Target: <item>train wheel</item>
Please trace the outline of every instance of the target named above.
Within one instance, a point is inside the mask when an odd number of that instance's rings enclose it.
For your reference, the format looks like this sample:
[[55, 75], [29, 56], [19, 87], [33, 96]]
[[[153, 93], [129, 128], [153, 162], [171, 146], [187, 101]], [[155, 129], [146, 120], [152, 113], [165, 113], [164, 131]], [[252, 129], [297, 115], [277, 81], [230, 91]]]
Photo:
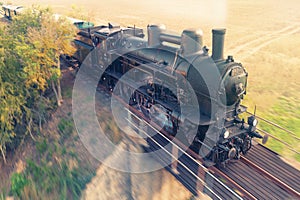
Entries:
[[228, 153], [228, 158], [231, 159], [235, 158], [237, 153], [236, 149], [234, 147], [230, 149]]
[[242, 146], [242, 152], [245, 156], [246, 155], [248, 151], [249, 151], [252, 146], [252, 144], [251, 139], [247, 138], [247, 140], [246, 138]]

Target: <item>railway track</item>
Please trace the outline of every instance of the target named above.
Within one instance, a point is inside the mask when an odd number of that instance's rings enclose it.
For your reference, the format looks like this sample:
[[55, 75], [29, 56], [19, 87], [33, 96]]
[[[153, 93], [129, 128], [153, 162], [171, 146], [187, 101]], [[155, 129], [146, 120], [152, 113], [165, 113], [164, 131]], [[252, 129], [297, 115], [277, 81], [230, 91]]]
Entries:
[[[144, 147], [146, 151], [154, 153], [156, 159], [188, 189], [195, 195], [202, 193], [206, 194], [213, 199], [300, 199], [299, 192], [300, 172], [282, 161], [277, 154], [271, 151], [262, 145], [258, 144], [253, 147], [246, 156], [235, 162], [231, 162], [224, 167], [204, 167], [202, 158], [200, 157], [174, 138], [163, 133], [156, 124], [143, 119], [143, 113], [127, 106], [124, 101], [122, 105], [126, 112], [148, 126], [147, 131], [134, 124], [132, 120], [127, 119], [129, 124], [143, 138], [147, 138], [148, 147]], [[174, 147], [182, 154], [177, 158], [174, 155]], [[173, 148], [165, 148], [167, 143], [171, 143]], [[164, 151], [156, 151], [159, 149], [164, 149]]]
[[[176, 175], [183, 183], [183, 184], [195, 194], [197, 194], [197, 181], [201, 180], [205, 182], [205, 186], [201, 192], [204, 192], [214, 199], [295, 199], [300, 199], [299, 186], [300, 176], [300, 172], [280, 160], [270, 162], [275, 155], [271, 156], [263, 152], [270, 151], [259, 144], [254, 150], [253, 154], [258, 153], [262, 156], [264, 155], [268, 156], [269, 160], [260, 159], [259, 166], [252, 161], [244, 157], [235, 163], [231, 163], [224, 168], [218, 168], [223, 174], [214, 168], [208, 168], [209, 174], [217, 174], [212, 178], [206, 175], [203, 175], [203, 171], [199, 170], [200, 166], [200, 157], [196, 161], [189, 157], [188, 155], [184, 154], [178, 159], [178, 163], [176, 169], [181, 175]], [[162, 138], [157, 142], [162, 145], [158, 145], [152, 144], [152, 150], [157, 150], [165, 146], [167, 141], [161, 142]], [[228, 181], [234, 181], [236, 184], [231, 184], [232, 189], [228, 191], [218, 180], [223, 180], [225, 184], [230, 185]], [[157, 157], [163, 160], [164, 155], [157, 155]], [[271, 164], [272, 168], [266, 166], [266, 164]], [[235, 195], [231, 190], [238, 191]], [[286, 170], [290, 171], [289, 175], [286, 174]], [[252, 156], [257, 159], [261, 157]], [[262, 147], [266, 151], [261, 151]], [[294, 178], [299, 181], [294, 182]], [[163, 163], [169, 162], [164, 160]], [[293, 185], [295, 189], [290, 186]], [[202, 180], [200, 174], [202, 174]]]
[[[136, 129], [146, 135], [147, 141], [149, 145], [148, 151], [156, 152], [155, 156], [175, 177], [195, 195], [203, 192], [207, 194], [213, 199], [300, 199], [299, 188], [300, 172], [279, 160], [275, 159], [276, 155], [261, 145], [257, 145], [251, 150], [247, 156], [243, 157], [238, 162], [232, 162], [225, 167], [205, 167], [202, 159], [179, 141], [175, 138], [160, 131], [160, 127], [144, 119], [141, 112], [133, 109], [123, 102], [123, 109], [126, 108], [131, 115], [135, 115], [139, 120], [143, 120], [150, 127], [146, 132], [141, 131], [138, 126], [131, 124]], [[172, 154], [175, 149], [182, 154], [177, 158]], [[172, 149], [166, 149], [164, 146], [168, 143], [172, 143]], [[158, 152], [157, 149], [164, 149], [164, 152]], [[155, 133], [149, 134], [149, 130]], [[132, 123], [129, 119], [128, 123]]]
[[[225, 174], [234, 180], [244, 188], [250, 193], [258, 199], [300, 199], [299, 187], [292, 188], [290, 185], [294, 180], [294, 178], [300, 180], [299, 171], [294, 169], [295, 174], [291, 173], [284, 175], [284, 172], [287, 168], [283, 168], [272, 171], [278, 166], [281, 166], [283, 162], [277, 162], [269, 163], [260, 157], [255, 159], [262, 160], [257, 163], [256, 160], [251, 160], [246, 157], [242, 157], [239, 161], [234, 163], [230, 163], [226, 168], [219, 169]], [[267, 163], [270, 165], [274, 164], [274, 167], [263, 165]], [[285, 164], [288, 168], [290, 168], [290, 165]], [[263, 156], [265, 154], [259, 153]], [[280, 172], [281, 169], [283, 172]], [[281, 176], [279, 177], [279, 173]]]
[[[132, 110], [128, 110], [135, 118], [140, 120], [147, 124], [148, 128], [147, 132], [141, 129], [130, 120], [127, 120], [130, 125], [141, 134], [145, 137], [146, 135], [149, 146], [146, 148], [148, 152], [154, 153], [156, 159], [183, 184], [188, 190], [195, 195], [204, 192], [214, 199], [243, 199], [243, 197], [246, 197], [246, 194], [239, 194], [225, 184], [218, 178], [214, 174], [216, 170], [209, 170], [198, 160], [200, 159], [196, 154], [196, 158], [188, 154], [184, 149], [187, 149], [180, 142], [173, 138], [173, 140], [158, 131], [154, 124], [149, 123], [146, 121], [141, 120], [139, 115]], [[178, 158], [173, 155], [174, 148], [182, 154]], [[168, 143], [172, 143], [172, 148], [164, 148]], [[231, 181], [234, 186], [234, 182], [227, 178], [227, 183]], [[161, 149], [164, 151], [157, 151]]]
[[[145, 150], [153, 153], [155, 159], [159, 162], [183, 184], [192, 194], [197, 195], [204, 193], [208, 194], [213, 199], [254, 199], [254, 197], [228, 177], [221, 176], [227, 181], [225, 183], [215, 176], [223, 173], [213, 166], [209, 169], [203, 165], [203, 161], [199, 156], [175, 138], [167, 134], [163, 131], [159, 131], [160, 127], [154, 123], [145, 120], [142, 113], [133, 108], [128, 106], [124, 101], [116, 96], [113, 96], [120, 102], [121, 102], [118, 114], [126, 119], [128, 123], [137, 134], [132, 140], [136, 140], [136, 136], [146, 139], [149, 146], [145, 147]], [[174, 149], [177, 151], [177, 155], [180, 154], [179, 157], [173, 155]], [[172, 148], [165, 148], [166, 144], [170, 143]], [[125, 118], [129, 112], [132, 119]], [[147, 131], [144, 130], [145, 124], [147, 127]], [[132, 134], [125, 136], [131, 138]], [[144, 124], [139, 128], [139, 123]], [[105, 88], [99, 88], [99, 92]], [[126, 109], [125, 114], [123, 113], [124, 109]], [[164, 151], [156, 151], [160, 149]]]
[[291, 166], [282, 160], [278, 154], [259, 144], [257, 144], [246, 156], [242, 157], [242, 161], [251, 165], [259, 170], [264, 170], [267, 175], [274, 181], [280, 182], [279, 184], [293, 195], [300, 197], [300, 171]]
[[[255, 196], [262, 198], [275, 199], [300, 199], [300, 171], [283, 161], [281, 157], [277, 153], [258, 143], [254, 143], [251, 150], [244, 156], [242, 156], [239, 163], [233, 163], [226, 169], [222, 169], [223, 172], [238, 182], [242, 182], [234, 173], [248, 174], [250, 180], [256, 188], [253, 192], [251, 188], [247, 189], [250, 192]], [[259, 119], [279, 129], [279, 130], [284, 131], [292, 138], [296, 140], [300, 140], [299, 139], [296, 134], [289, 130], [281, 126], [261, 117], [255, 116]], [[261, 132], [278, 141], [283, 143], [287, 149], [299, 155], [300, 154], [297, 150], [287, 143], [281, 140], [267, 132], [261, 129], [257, 129]], [[248, 171], [243, 171], [243, 167], [247, 167], [251, 168], [251, 173]], [[249, 115], [253, 115], [253, 113], [248, 112]], [[262, 185], [258, 188], [257, 185]]]
[[[213, 199], [300, 199], [300, 172], [282, 161], [277, 154], [259, 144], [255, 145], [246, 156], [235, 162], [231, 162], [225, 167], [221, 167], [217, 168], [213, 166], [209, 167], [204, 166], [202, 158], [173, 137], [166, 134], [160, 131], [160, 127], [150, 122], [144, 120], [141, 112], [133, 109], [123, 102], [123, 111], [125, 107], [127, 112], [129, 112], [140, 120], [143, 120], [150, 127], [147, 132], [139, 131], [139, 133], [143, 132], [145, 138], [145, 134], [149, 145], [145, 150], [155, 152], [155, 156], [166, 168], [172, 174], [188, 189], [195, 195], [202, 193], [206, 194]], [[181, 152], [181, 156], [177, 158], [173, 156], [174, 150], [173, 148], [177, 148], [177, 152]], [[168, 143], [172, 143], [172, 149], [165, 149], [164, 147]], [[163, 153], [156, 150], [164, 148]], [[100, 91], [105, 89], [100, 87], [96, 90]], [[148, 131], [156, 132], [149, 135]], [[134, 129], [139, 130], [138, 125]], [[128, 123], [132, 123], [129, 119]], [[119, 99], [120, 103], [123, 100]], [[131, 126], [135, 126], [133, 123]], [[152, 137], [154, 135], [157, 137]]]

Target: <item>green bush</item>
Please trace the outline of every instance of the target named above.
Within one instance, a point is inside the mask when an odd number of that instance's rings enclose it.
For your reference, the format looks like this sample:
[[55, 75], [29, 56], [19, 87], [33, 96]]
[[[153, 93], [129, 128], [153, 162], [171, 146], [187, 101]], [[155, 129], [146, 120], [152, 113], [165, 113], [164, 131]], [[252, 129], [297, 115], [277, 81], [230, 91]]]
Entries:
[[21, 194], [23, 189], [29, 182], [27, 178], [26, 178], [24, 174], [20, 173], [14, 173], [11, 177], [11, 193], [12, 195], [20, 197]]
[[46, 139], [41, 140], [43, 141], [38, 141], [36, 144], [36, 148], [39, 153], [42, 154], [46, 152], [47, 150], [47, 143]]
[[74, 125], [72, 119], [68, 119], [62, 118], [59, 123], [58, 125], [58, 129], [60, 133], [64, 136], [66, 136], [66, 137], [71, 135], [72, 134], [74, 129]]
[[38, 164], [30, 160], [27, 162], [28, 166], [26, 170], [27, 175], [31, 177], [33, 183], [37, 188], [39, 192], [44, 192], [50, 196], [57, 192], [60, 199], [80, 199], [81, 191], [94, 175], [86, 170], [77, 168], [71, 169], [69, 167], [65, 161], [58, 163], [41, 162], [41, 164]]
[[72, 96], [72, 87], [68, 87], [70, 88], [65, 88], [62, 93], [63, 97], [66, 98], [71, 98]]
[[3, 193], [0, 193], [0, 200], [6, 200], [6, 195], [3, 191]]

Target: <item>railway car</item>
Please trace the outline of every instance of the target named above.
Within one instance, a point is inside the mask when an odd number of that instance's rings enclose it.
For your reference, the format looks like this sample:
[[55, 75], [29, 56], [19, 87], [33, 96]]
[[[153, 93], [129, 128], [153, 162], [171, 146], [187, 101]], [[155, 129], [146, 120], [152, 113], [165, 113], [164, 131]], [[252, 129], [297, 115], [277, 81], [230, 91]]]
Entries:
[[[74, 43], [77, 49], [76, 53], [72, 56], [76, 59], [81, 63], [84, 61], [87, 56], [94, 48], [103, 49], [104, 45], [106, 44], [102, 41], [104, 41], [109, 38], [111, 33], [112, 34], [117, 33], [121, 31], [126, 35], [133, 35], [136, 37], [140, 37], [138, 38], [144, 37], [143, 30], [138, 28], [134, 28], [130, 27], [121, 29], [119, 25], [115, 25], [111, 23], [107, 24], [109, 25], [103, 25], [83, 28], [79, 30], [75, 39], [74, 38]], [[111, 32], [108, 34], [105, 31]]]
[[6, 17], [11, 20], [17, 15], [19, 15], [24, 9], [24, 7], [22, 6], [7, 5], [3, 5], [2, 8], [5, 18]]
[[[181, 35], [168, 34], [164, 26], [156, 25], [147, 26], [148, 37], [146, 38], [143, 30], [135, 27], [122, 28], [116, 25], [110, 24], [81, 30], [75, 40], [78, 50], [74, 56], [81, 62], [95, 48], [97, 53], [92, 63], [106, 69], [101, 78], [100, 83], [112, 91], [119, 82], [120, 87], [117, 92], [131, 106], [136, 108], [142, 112], [146, 118], [158, 121], [169, 134], [174, 136], [181, 131], [189, 138], [189, 127], [196, 128], [196, 134], [190, 139], [191, 147], [195, 152], [200, 153], [201, 147], [205, 147], [206, 153], [204, 159], [215, 163], [222, 163], [231, 159], [238, 159], [241, 154], [245, 154], [250, 150], [253, 138], [261, 138], [265, 143], [267, 139], [255, 130], [258, 122], [254, 115], [246, 119], [239, 117], [248, 109], [240, 103], [246, 94], [248, 73], [241, 63], [234, 62], [233, 56], [223, 57], [225, 29], [212, 29], [213, 36], [212, 55], [208, 55], [208, 48], [202, 45], [202, 32], [198, 30], [184, 30]], [[210, 65], [214, 65], [220, 75], [218, 79], [213, 81], [219, 86], [214, 97], [211, 93], [205, 79], [210, 70]], [[187, 84], [189, 84], [196, 95], [197, 105], [190, 101]], [[122, 81], [122, 76], [133, 70], [137, 75], [133, 75], [126, 81]], [[145, 84], [141, 86], [136, 84], [142, 80]], [[188, 105], [183, 111], [182, 105]], [[182, 84], [177, 84], [179, 79]], [[200, 118], [194, 118], [196, 114]]]
[[[11, 20], [16, 16], [22, 13], [26, 8], [22, 6], [7, 5], [3, 5], [2, 7], [3, 13], [4, 16]], [[53, 14], [54, 18], [58, 20], [61, 17], [65, 17], [68, 21], [79, 29], [90, 28], [94, 26], [94, 23], [87, 21], [70, 17], [68, 17], [58, 14]]]
[[56, 20], [57, 20], [61, 17], [63, 17], [67, 19], [68, 21], [79, 29], [89, 28], [94, 27], [94, 23], [87, 21], [85, 21], [83, 20], [70, 17], [67, 17], [59, 14], [55, 14], [53, 15]]

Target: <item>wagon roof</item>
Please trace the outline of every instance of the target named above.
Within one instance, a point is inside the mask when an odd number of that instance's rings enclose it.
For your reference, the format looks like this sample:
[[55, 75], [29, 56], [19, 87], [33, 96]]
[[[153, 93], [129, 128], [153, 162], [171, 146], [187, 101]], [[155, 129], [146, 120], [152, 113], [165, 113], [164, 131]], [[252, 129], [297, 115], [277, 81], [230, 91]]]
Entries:
[[9, 5], [3, 5], [2, 8], [5, 9], [14, 10], [23, 9], [23, 6], [19, 6]]

